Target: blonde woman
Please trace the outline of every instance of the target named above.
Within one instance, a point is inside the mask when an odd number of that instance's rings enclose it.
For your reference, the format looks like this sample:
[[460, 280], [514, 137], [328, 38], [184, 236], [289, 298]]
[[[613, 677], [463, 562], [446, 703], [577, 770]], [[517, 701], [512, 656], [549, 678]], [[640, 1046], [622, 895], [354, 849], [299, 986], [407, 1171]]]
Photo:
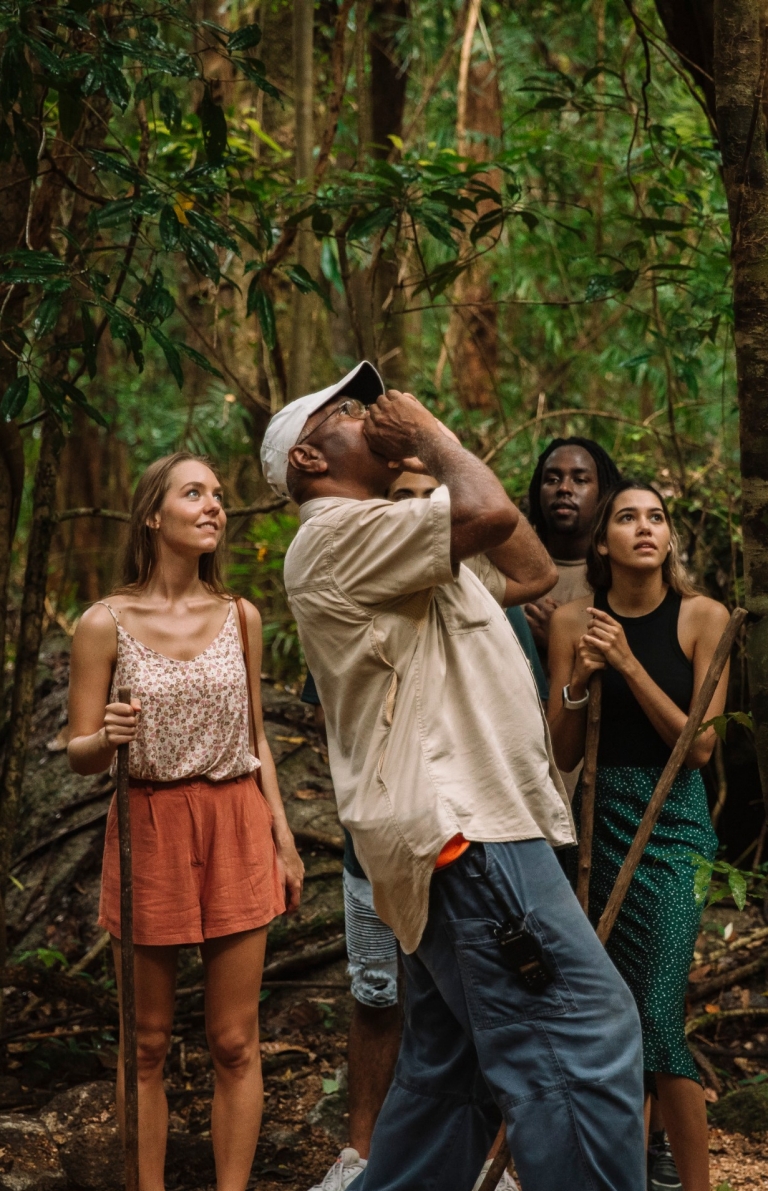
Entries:
[[[552, 615], [549, 653], [551, 678], [549, 720], [557, 766], [569, 771], [583, 758], [590, 677], [597, 671], [604, 673], [589, 906], [590, 917], [597, 923], [656, 783], [681, 732], [729, 616], [724, 606], [694, 591], [680, 563], [676, 537], [664, 500], [653, 486], [626, 479], [614, 488], [600, 506], [587, 559], [587, 579], [595, 594], [559, 608]], [[702, 909], [694, 897], [693, 852], [714, 860], [717, 847], [700, 770], [711, 755], [716, 735], [711, 727], [698, 735], [676, 780], [635, 875], [609, 941], [608, 951], [635, 996], [640, 1014], [648, 1090], [656, 1090], [683, 1191], [709, 1191], [707, 1119], [703, 1091], [684, 1033], [684, 998]], [[728, 675], [724, 672], [704, 720], [723, 712]]]
[[[277, 915], [298, 905], [304, 872], [284, 812], [262, 718], [259, 682], [262, 648], [260, 615], [250, 603], [231, 600], [221, 581], [217, 553], [226, 522], [219, 480], [205, 460], [183, 452], [156, 461], [144, 472], [135, 491], [122, 588], [84, 613], [72, 643], [69, 764], [78, 774], [98, 773], [112, 766], [118, 745], [130, 743], [130, 787], [134, 880], [134, 925], [139, 1086], [140, 1183], [142, 1191], [162, 1191], [168, 1115], [162, 1076], [172, 1028], [178, 950], [183, 945], [199, 945], [204, 966], [206, 1030], [216, 1076], [211, 1127], [219, 1191], [243, 1191], [250, 1175], [260, 1125], [263, 1099], [258, 1036], [259, 991], [268, 923]], [[112, 934], [116, 971], [120, 972], [119, 862], [114, 804], [107, 823], [99, 923]], [[118, 1073], [118, 1112], [123, 1112], [122, 1045]], [[131, 706], [115, 701], [120, 686], [131, 687]]]

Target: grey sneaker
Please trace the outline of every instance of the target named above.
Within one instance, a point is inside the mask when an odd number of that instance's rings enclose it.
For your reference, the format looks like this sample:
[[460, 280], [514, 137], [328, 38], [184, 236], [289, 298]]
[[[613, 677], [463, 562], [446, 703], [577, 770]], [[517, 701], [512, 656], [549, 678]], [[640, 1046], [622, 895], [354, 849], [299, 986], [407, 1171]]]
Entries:
[[665, 1131], [651, 1133], [648, 1150], [647, 1169], [648, 1173], [647, 1184], [648, 1191], [681, 1191], [682, 1185], [671, 1151]]
[[[505, 1169], [497, 1186], [498, 1191], [519, 1191], [517, 1184]], [[484, 1164], [472, 1191], [478, 1191], [482, 1181], [490, 1168], [491, 1160], [489, 1159]]]
[[342, 1149], [339, 1157], [326, 1174], [321, 1182], [312, 1187], [309, 1191], [345, 1191], [353, 1181], [366, 1168], [367, 1160], [361, 1158], [357, 1150], [350, 1147]]

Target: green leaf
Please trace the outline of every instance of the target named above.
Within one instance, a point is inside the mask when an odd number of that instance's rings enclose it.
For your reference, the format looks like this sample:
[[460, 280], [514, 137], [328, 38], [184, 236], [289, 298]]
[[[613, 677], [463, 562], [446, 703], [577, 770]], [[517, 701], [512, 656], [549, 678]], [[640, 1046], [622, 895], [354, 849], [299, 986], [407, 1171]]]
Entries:
[[171, 294], [165, 286], [162, 272], [157, 268], [149, 285], [142, 283], [135, 307], [137, 315], [145, 321], [150, 322], [156, 319], [161, 323], [168, 319], [175, 310], [175, 301]]
[[285, 269], [286, 274], [300, 292], [306, 294], [312, 292], [316, 293], [321, 299], [329, 310], [333, 313], [333, 309], [328, 297], [304, 267], [300, 265], [296, 265]]
[[185, 212], [189, 225], [193, 227], [212, 243], [231, 250], [240, 256], [240, 251], [237, 243], [221, 226], [218, 222], [203, 212], [191, 209]]
[[328, 1078], [322, 1078], [322, 1089], [324, 1094], [327, 1095], [333, 1094], [339, 1090], [339, 1084], [336, 1079]]
[[643, 351], [621, 362], [618, 366], [621, 368], [631, 369], [637, 367], [646, 362], [653, 357], [654, 353], [651, 351]]
[[81, 408], [96, 422], [105, 429], [109, 429], [108, 423], [100, 412], [90, 405], [82, 391], [66, 378], [60, 378], [58, 383], [62, 390], [71, 400]]
[[636, 221], [641, 230], [648, 235], [652, 235], [661, 232], [679, 232], [685, 229], [686, 225], [682, 222], [658, 218], [652, 218], [644, 217]]
[[151, 327], [150, 330], [151, 335], [163, 350], [167, 362], [170, 370], [179, 388], [183, 388], [184, 379], [181, 364], [180, 356], [176, 346], [158, 327]]
[[247, 311], [249, 315], [255, 311], [257, 315], [265, 343], [270, 351], [274, 349], [276, 342], [276, 330], [274, 309], [273, 304], [269, 296], [261, 286], [259, 274], [252, 279], [249, 288], [247, 298]]
[[349, 227], [347, 237], [350, 241], [364, 239], [375, 231], [388, 226], [394, 220], [394, 211], [388, 207], [384, 207], [357, 218]]
[[220, 276], [218, 260], [214, 251], [206, 241], [198, 235], [194, 235], [186, 228], [182, 228], [180, 235], [180, 243], [190, 264], [201, 273], [215, 282], [219, 282]]
[[71, 409], [67, 408], [64, 398], [64, 394], [60, 385], [40, 378], [38, 384], [40, 394], [46, 406], [62, 419], [70, 424], [72, 420]]
[[70, 87], [65, 89], [60, 89], [58, 96], [58, 114], [61, 133], [64, 140], [71, 142], [78, 130], [82, 119], [83, 106], [78, 87], [77, 91]]
[[263, 240], [243, 222], [230, 213], [229, 216], [230, 221], [242, 237], [252, 248], [258, 252], [262, 251], [263, 245]]
[[728, 882], [731, 893], [739, 911], [743, 910], [746, 902], [747, 892], [747, 883], [745, 877], [740, 871], [733, 869], [728, 876]]
[[225, 117], [222, 107], [215, 103], [211, 95], [210, 86], [206, 83], [200, 107], [200, 114], [203, 136], [204, 147], [207, 160], [210, 164], [220, 164], [226, 151], [227, 145], [227, 126]]
[[140, 372], [143, 370], [144, 362], [141, 338], [130, 320], [118, 311], [113, 310], [108, 313], [110, 332], [113, 340], [122, 340], [125, 344], [129, 354], [133, 354]]
[[38, 160], [39, 142], [32, 130], [17, 111], [12, 111], [14, 138], [22, 162], [30, 178], [36, 178], [38, 170]]
[[200, 353], [183, 342], [178, 342], [177, 347], [195, 363], [199, 367], [210, 374], [222, 380], [224, 379], [223, 374]]
[[256, 87], [275, 100], [282, 102], [279, 90], [265, 78], [265, 67], [263, 63], [255, 59], [246, 58], [233, 59], [246, 76]]
[[13, 152], [14, 141], [12, 131], [4, 119], [0, 118], [0, 162], [6, 162], [10, 160]]
[[566, 99], [555, 96], [546, 96], [539, 100], [535, 105], [534, 110], [561, 110], [569, 102]]
[[29, 375], [23, 375], [13, 380], [5, 391], [0, 402], [0, 420], [11, 420], [19, 416], [28, 398], [29, 392]]
[[96, 351], [97, 347], [95, 329], [89, 308], [86, 303], [81, 303], [81, 317], [83, 332], [82, 350], [89, 377], [93, 380], [97, 370], [97, 356]]
[[62, 300], [61, 296], [52, 296], [42, 300], [35, 313], [33, 326], [36, 338], [41, 339], [56, 326], [61, 308]]
[[329, 212], [320, 210], [316, 210], [312, 217], [312, 230], [318, 235], [323, 236], [330, 235], [333, 230], [333, 218]]
[[113, 174], [135, 185], [141, 178], [139, 171], [119, 156], [92, 148], [90, 152], [91, 159], [103, 170]]
[[586, 301], [596, 301], [601, 300], [620, 292], [627, 292], [633, 288], [639, 274], [637, 270], [626, 270], [619, 270], [612, 274], [600, 274], [592, 275], [588, 280], [585, 295]]
[[228, 49], [230, 53], [250, 49], [256, 46], [260, 43], [262, 36], [262, 31], [258, 24], [253, 23], [238, 29], [229, 35], [228, 44]]
[[108, 203], [96, 210], [92, 210], [89, 215], [89, 225], [95, 229], [116, 226], [131, 219], [133, 214], [134, 198], [123, 198]]
[[9, 283], [45, 284], [49, 288], [55, 277], [67, 272], [68, 265], [50, 252], [21, 250], [8, 254], [4, 261], [8, 262], [3, 273], [3, 280]]
[[538, 226], [539, 220], [532, 212], [525, 210], [516, 212], [526, 225], [529, 231], [533, 231]]
[[126, 110], [131, 97], [131, 89], [120, 67], [114, 63], [106, 61], [102, 68], [102, 84], [107, 97], [122, 113]]
[[162, 243], [166, 251], [172, 251], [178, 247], [180, 239], [181, 227], [173, 206], [165, 205], [161, 212], [159, 222], [159, 230]]
[[711, 881], [713, 868], [712, 863], [699, 855], [694, 855], [693, 862], [697, 865], [694, 875], [694, 896], [697, 903], [703, 903], [706, 898]]
[[454, 239], [449, 228], [432, 217], [427, 215], [422, 212], [420, 216], [420, 221], [434, 238], [452, 250], [455, 250], [456, 246]]
[[18, 38], [18, 34], [15, 31], [8, 36], [0, 62], [0, 103], [6, 112], [10, 111], [19, 93], [21, 85], [21, 65], [20, 60], [24, 55], [23, 45]]
[[159, 107], [166, 125], [170, 131], [175, 133], [180, 131], [182, 126], [182, 111], [179, 99], [172, 89], [164, 87], [159, 92]]

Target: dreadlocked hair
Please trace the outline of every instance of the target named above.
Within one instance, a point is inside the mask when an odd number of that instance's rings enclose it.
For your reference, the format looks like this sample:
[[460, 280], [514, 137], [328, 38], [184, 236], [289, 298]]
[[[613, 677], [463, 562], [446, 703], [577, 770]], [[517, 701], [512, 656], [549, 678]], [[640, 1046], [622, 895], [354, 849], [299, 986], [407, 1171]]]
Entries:
[[541, 486], [544, 469], [549, 456], [560, 447], [577, 446], [587, 451], [595, 463], [600, 499], [621, 480], [621, 475], [615, 463], [605, 450], [593, 440], [578, 436], [564, 438], [554, 438], [539, 456], [529, 487], [529, 519], [541, 540], [546, 544], [546, 528], [541, 507]]

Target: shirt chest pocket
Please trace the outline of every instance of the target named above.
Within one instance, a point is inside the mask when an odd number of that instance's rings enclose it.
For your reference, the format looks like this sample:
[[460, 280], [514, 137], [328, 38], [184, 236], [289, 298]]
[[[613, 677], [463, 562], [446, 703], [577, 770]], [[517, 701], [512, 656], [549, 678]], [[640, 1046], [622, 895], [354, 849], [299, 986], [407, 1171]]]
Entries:
[[451, 635], [462, 635], [487, 629], [490, 623], [492, 608], [479, 594], [473, 591], [467, 592], [465, 585], [466, 579], [454, 585], [436, 588], [434, 597], [438, 611], [447, 631]]

